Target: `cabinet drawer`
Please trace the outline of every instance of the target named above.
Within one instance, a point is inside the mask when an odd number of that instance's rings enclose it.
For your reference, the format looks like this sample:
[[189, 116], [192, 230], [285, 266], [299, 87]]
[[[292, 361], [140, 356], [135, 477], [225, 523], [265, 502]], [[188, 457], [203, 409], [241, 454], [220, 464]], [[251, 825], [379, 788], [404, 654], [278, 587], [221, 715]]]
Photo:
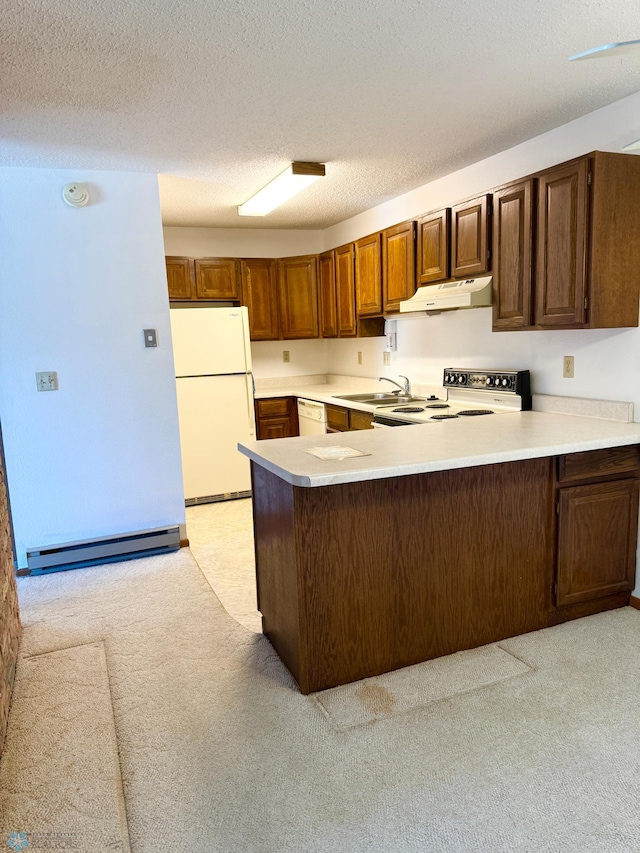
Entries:
[[289, 397], [281, 397], [283, 398], [260, 399], [256, 401], [257, 405], [258, 418], [282, 416], [288, 416], [289, 412]]
[[354, 410], [350, 410], [350, 429], [355, 430], [372, 429], [372, 422], [373, 416], [371, 413]]
[[345, 431], [349, 430], [349, 410], [344, 408], [327, 405], [326, 408], [326, 412], [327, 422], [330, 427], [338, 431]]
[[634, 445], [626, 447], [611, 448], [564, 455], [559, 457], [558, 464], [558, 481], [563, 484], [587, 479], [591, 479], [623, 474], [627, 472], [637, 475], [639, 464], [639, 445]]

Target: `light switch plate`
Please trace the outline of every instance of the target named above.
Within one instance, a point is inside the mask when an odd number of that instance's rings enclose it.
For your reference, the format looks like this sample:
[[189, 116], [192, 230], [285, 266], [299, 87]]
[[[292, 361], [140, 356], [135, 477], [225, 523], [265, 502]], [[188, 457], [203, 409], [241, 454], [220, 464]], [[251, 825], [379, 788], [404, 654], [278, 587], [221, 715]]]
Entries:
[[144, 333], [145, 347], [157, 347], [157, 329], [144, 329], [143, 332]]
[[37, 391], [53, 391], [58, 390], [58, 383], [57, 372], [53, 371], [46, 371], [42, 372], [35, 372]]

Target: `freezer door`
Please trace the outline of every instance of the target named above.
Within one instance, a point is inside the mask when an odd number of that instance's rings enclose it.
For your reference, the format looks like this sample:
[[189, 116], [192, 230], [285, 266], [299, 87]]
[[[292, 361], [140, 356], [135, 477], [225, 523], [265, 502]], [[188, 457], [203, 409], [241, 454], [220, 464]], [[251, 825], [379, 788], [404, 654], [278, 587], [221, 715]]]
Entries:
[[251, 358], [247, 308], [243, 307], [183, 308], [172, 308], [170, 313], [175, 369], [177, 377], [240, 373], [251, 372]]
[[250, 375], [223, 376], [180, 378], [176, 380], [185, 500], [218, 496], [250, 490], [250, 471], [249, 460], [237, 450], [237, 442], [255, 439], [255, 425]]

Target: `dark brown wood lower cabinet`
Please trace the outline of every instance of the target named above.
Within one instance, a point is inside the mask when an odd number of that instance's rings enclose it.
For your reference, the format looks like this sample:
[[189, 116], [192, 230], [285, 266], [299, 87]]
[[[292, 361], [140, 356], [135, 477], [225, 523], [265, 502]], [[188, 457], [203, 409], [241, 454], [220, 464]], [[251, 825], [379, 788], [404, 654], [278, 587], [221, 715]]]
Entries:
[[624, 479], [615, 481], [585, 485], [561, 489], [559, 493], [559, 513], [557, 579], [557, 606], [563, 606], [594, 599], [633, 589], [635, 573], [639, 488], [637, 479]]
[[327, 428], [327, 432], [335, 432], [352, 431], [372, 428], [373, 414], [340, 406], [326, 405]]
[[268, 398], [256, 400], [255, 404], [257, 435], [257, 440], [292, 437], [298, 435], [297, 401], [296, 397], [283, 397], [279, 398]]

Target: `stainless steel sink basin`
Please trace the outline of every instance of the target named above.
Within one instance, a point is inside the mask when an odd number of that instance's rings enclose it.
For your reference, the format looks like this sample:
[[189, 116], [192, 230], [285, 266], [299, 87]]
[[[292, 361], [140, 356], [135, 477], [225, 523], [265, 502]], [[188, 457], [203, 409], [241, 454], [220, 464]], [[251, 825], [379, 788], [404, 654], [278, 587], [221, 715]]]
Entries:
[[336, 396], [336, 399], [341, 399], [353, 402], [359, 402], [365, 404], [377, 406], [385, 405], [392, 405], [396, 404], [400, 405], [413, 402], [424, 401], [424, 398], [380, 392], [382, 393], [365, 393], [348, 395]]

